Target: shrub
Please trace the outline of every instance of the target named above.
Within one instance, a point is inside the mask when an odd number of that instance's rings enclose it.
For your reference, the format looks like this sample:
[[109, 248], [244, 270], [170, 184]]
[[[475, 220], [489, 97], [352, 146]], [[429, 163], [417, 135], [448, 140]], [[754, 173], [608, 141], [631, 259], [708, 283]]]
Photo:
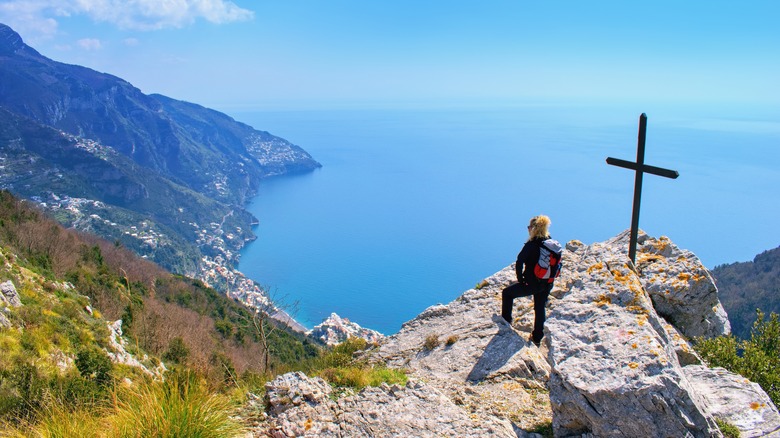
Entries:
[[168, 349], [163, 355], [163, 360], [164, 360], [179, 364], [185, 364], [189, 354], [189, 350], [186, 345], [182, 337], [175, 337], [170, 341]]
[[121, 393], [116, 408], [116, 413], [112, 419], [114, 436], [121, 437], [156, 437], [163, 438], [186, 437], [217, 438], [238, 436], [244, 432], [243, 427], [231, 418], [233, 407], [227, 397], [214, 393], [210, 393], [204, 384], [191, 372], [170, 374], [164, 383], [155, 382], [141, 385], [134, 389], [128, 389]]
[[75, 364], [82, 377], [95, 382], [99, 385], [106, 386], [112, 382], [112, 364], [110, 359], [104, 351], [98, 348], [94, 347], [92, 348], [85, 348], [78, 352], [75, 360]]
[[448, 337], [445, 343], [447, 347], [451, 346], [459, 340], [457, 339], [459, 339], [457, 335], [452, 335]]
[[711, 366], [719, 366], [739, 374], [760, 385], [767, 393], [776, 406], [780, 405], [780, 318], [773, 312], [765, 322], [765, 314], [757, 309], [757, 318], [751, 331], [751, 338], [746, 341], [740, 341], [732, 336], [725, 336], [712, 339], [697, 339], [695, 348], [706, 362]]
[[430, 351], [436, 348], [440, 343], [437, 335], [429, 335], [425, 340], [423, 346], [424, 350], [429, 351]]

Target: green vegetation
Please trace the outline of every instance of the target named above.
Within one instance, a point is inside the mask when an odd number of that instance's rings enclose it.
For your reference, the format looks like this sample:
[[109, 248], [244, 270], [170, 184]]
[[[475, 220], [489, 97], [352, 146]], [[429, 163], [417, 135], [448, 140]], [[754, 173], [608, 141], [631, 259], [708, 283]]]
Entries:
[[739, 429], [735, 426], [725, 421], [716, 418], [715, 421], [720, 430], [726, 438], [740, 438], [740, 433]]
[[237, 436], [243, 432], [243, 427], [229, 417], [233, 409], [231, 400], [227, 397], [209, 390], [204, 382], [190, 372], [169, 374], [164, 382], [157, 382], [133, 388], [120, 390], [120, 397], [111, 420], [116, 437], [191, 437], [216, 438]]
[[357, 338], [351, 338], [336, 346], [330, 351], [321, 357], [310, 362], [307, 368], [309, 373], [320, 376], [334, 386], [339, 387], [347, 387], [359, 390], [367, 386], [378, 386], [382, 383], [406, 385], [407, 377], [403, 370], [391, 369], [381, 366], [372, 366], [362, 359], [354, 357], [356, 353], [366, 349], [368, 345], [365, 340]]
[[542, 435], [545, 438], [553, 438], [554, 436], [552, 422], [551, 420], [546, 422], [537, 424], [531, 429], [528, 432]]
[[716, 280], [719, 298], [728, 314], [733, 334], [740, 339], [749, 339], [751, 327], [756, 320], [756, 309], [760, 308], [766, 313], [780, 313], [780, 302], [777, 298], [780, 294], [780, 247], [756, 255], [753, 261], [716, 266], [712, 271], [713, 276]]
[[[321, 356], [321, 348], [303, 336], [278, 326], [271, 319], [259, 317], [241, 304], [228, 299], [199, 281], [172, 275], [153, 264], [137, 257], [122, 246], [64, 229], [27, 203], [0, 191], [0, 281], [12, 280], [24, 305], [4, 312], [13, 327], [0, 331], [0, 423], [26, 425], [28, 432], [36, 428], [69, 427], [64, 421], [91, 412], [98, 412], [95, 422], [116, 410], [117, 386], [128, 378], [141, 392], [148, 377], [140, 368], [113, 364], [106, 353], [111, 347], [107, 322], [121, 318], [126, 349], [138, 358], [148, 357], [143, 363], [150, 371], [158, 365], [161, 357], [175, 372], [187, 371], [197, 374], [214, 394], [236, 394], [236, 388], [255, 389], [280, 370], [287, 370], [308, 359]], [[262, 327], [269, 334], [262, 343], [256, 327]], [[64, 420], [57, 425], [46, 425], [41, 421], [56, 422], [58, 417]], [[58, 416], [58, 411], [72, 414]], [[232, 336], [225, 337], [228, 327]]]
[[[283, 372], [298, 371], [321, 376], [335, 386], [358, 389], [372, 385], [406, 383], [405, 372], [371, 365], [359, 353], [370, 346], [363, 340], [353, 339], [329, 350], [228, 298], [197, 280], [171, 274], [136, 256], [121, 245], [62, 228], [26, 202], [0, 190], [0, 283], [10, 279], [19, 293], [23, 306], [2, 311], [12, 325], [0, 331], [0, 436], [98, 437], [133, 436], [181, 437], [236, 436], [243, 428], [231, 419], [249, 391], [261, 396], [266, 382]], [[108, 322], [120, 319], [126, 349], [152, 371], [163, 361], [169, 371], [155, 378], [139, 367], [112, 363], [106, 351], [112, 351]]]
[[733, 336], [725, 336], [707, 340], [699, 339], [695, 345], [696, 350], [710, 366], [719, 366], [741, 375], [754, 382], [758, 383], [767, 393], [776, 406], [780, 405], [780, 319], [777, 313], [772, 313], [765, 321], [765, 314], [758, 309], [756, 320], [751, 331], [750, 339], [745, 341], [739, 340]]

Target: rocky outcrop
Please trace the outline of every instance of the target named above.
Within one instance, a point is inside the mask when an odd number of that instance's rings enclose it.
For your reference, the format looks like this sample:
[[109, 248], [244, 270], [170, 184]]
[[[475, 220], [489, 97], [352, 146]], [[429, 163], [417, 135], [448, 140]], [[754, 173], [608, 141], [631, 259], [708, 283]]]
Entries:
[[761, 437], [780, 437], [780, 414], [770, 399], [758, 384], [751, 382], [743, 377], [721, 368], [710, 369], [704, 366], [688, 366], [683, 368], [685, 374], [692, 386], [705, 400], [705, 411], [715, 417], [723, 420], [737, 427], [742, 438]]
[[381, 342], [386, 337], [375, 330], [364, 328], [346, 318], [342, 318], [335, 313], [333, 313], [320, 324], [316, 326], [307, 334], [314, 338], [319, 340], [328, 345], [336, 345], [352, 337], [364, 339], [368, 342], [374, 344]]
[[713, 417], [706, 412], [704, 401], [689, 383], [677, 358], [671, 333], [667, 331], [661, 318], [654, 310], [651, 301], [629, 259], [611, 242], [588, 246], [570, 242], [567, 246], [566, 260], [571, 270], [562, 282], [563, 295], [551, 311], [546, 329], [552, 369], [549, 384], [555, 434], [562, 436], [590, 433], [599, 436], [629, 437], [642, 436], [719, 436]]
[[4, 304], [11, 307], [21, 307], [22, 303], [18, 293], [12, 281], [8, 280], [0, 284], [0, 301]]
[[[112, 323], [106, 322], [110, 332], [109, 341], [110, 348], [106, 352], [113, 363], [125, 365], [138, 368], [148, 375], [160, 378], [167, 370], [164, 363], [160, 362], [151, 370], [135, 356], [126, 350], [126, 342], [123, 337], [122, 326], [122, 320], [117, 320]], [[144, 355], [143, 360], [148, 361], [148, 356]]]
[[405, 386], [383, 384], [379, 387], [369, 387], [356, 394], [334, 400], [330, 400], [331, 387], [320, 378], [312, 379], [301, 373], [290, 373], [279, 377], [266, 385], [270, 409], [273, 414], [270, 433], [271, 437], [377, 437], [394, 436], [439, 437], [443, 436], [462, 437], [517, 437], [510, 424], [493, 419], [484, 420], [474, 418], [435, 388], [418, 381], [411, 381]]
[[641, 236], [636, 268], [627, 257], [627, 237], [625, 232], [612, 240], [587, 246], [574, 240], [568, 244], [564, 256], [566, 269], [556, 283], [549, 302], [546, 335], [540, 348], [527, 341], [534, 321], [532, 299], [515, 299], [515, 319], [510, 326], [500, 316], [501, 290], [515, 280], [514, 266], [508, 266], [448, 304], [431, 306], [366, 355], [368, 360], [384, 366], [406, 369], [411, 377], [408, 386], [384, 386], [337, 398], [321, 380], [288, 375], [267, 387], [275, 436], [526, 436], [537, 426], [551, 422], [555, 436], [654, 437], [680, 436], [699, 437], [721, 436], [715, 418], [737, 425], [743, 436], [776, 436], [780, 417], [765, 393], [756, 385], [723, 370], [711, 370], [704, 366], [687, 339], [691, 336], [713, 336], [728, 333], [729, 327], [710, 276], [693, 254], [679, 249], [667, 239]]
[[8, 280], [0, 284], [0, 309], [0, 328], [8, 328], [13, 325], [6, 314], [6, 309], [9, 307], [18, 307], [22, 306], [22, 303], [18, 293], [12, 281]]
[[[666, 237], [652, 238], [642, 232], [638, 238], [636, 267], [640, 282], [651, 298], [656, 312], [672, 324], [680, 333], [689, 338], [700, 337], [708, 338], [730, 333], [730, 326], [726, 312], [719, 300], [717, 288], [711, 274], [691, 251], [680, 249]], [[621, 254], [627, 254], [630, 232], [626, 231], [608, 241], [604, 245], [614, 248]]]

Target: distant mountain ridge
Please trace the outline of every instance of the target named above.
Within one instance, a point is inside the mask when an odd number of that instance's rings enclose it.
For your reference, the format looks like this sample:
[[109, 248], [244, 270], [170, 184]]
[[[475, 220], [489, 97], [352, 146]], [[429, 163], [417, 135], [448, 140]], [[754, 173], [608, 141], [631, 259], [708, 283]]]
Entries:
[[759, 253], [752, 261], [720, 265], [711, 270], [716, 280], [722, 302], [728, 313], [734, 335], [742, 339], [749, 339], [752, 326], [756, 319], [756, 309], [760, 309], [767, 315], [773, 312], [780, 314], [780, 259], [780, 247]]
[[51, 60], [25, 44], [18, 32], [0, 23], [0, 187], [34, 201], [64, 225], [96, 234], [122, 245], [176, 273], [196, 277], [238, 299], [261, 308], [269, 304], [260, 287], [236, 270], [240, 249], [253, 238], [252, 226], [258, 222], [243, 206], [256, 192], [263, 177], [305, 172], [321, 167], [305, 150], [287, 141], [239, 122], [217, 111], [157, 94], [146, 95], [125, 80], [112, 75]]
[[321, 166], [302, 149], [284, 140], [236, 121], [224, 114], [197, 105], [179, 101], [160, 95], [147, 95], [120, 78], [83, 67], [52, 61], [23, 43], [21, 37], [8, 26], [0, 25], [0, 105], [13, 112], [68, 133], [98, 141], [114, 149], [144, 167], [154, 170], [172, 180], [216, 199], [233, 203], [243, 203], [254, 193], [261, 177], [311, 170]]

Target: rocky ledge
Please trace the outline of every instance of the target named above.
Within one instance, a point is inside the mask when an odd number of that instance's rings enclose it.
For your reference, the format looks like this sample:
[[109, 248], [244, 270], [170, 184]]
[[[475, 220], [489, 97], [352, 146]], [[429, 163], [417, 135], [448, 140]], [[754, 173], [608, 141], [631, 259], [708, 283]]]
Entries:
[[677, 248], [669, 239], [640, 236], [636, 266], [627, 258], [628, 232], [608, 241], [587, 246], [577, 241], [568, 242], [564, 256], [566, 269], [557, 282], [548, 305], [548, 322], [540, 349], [527, 341], [534, 320], [531, 299], [515, 300], [515, 320], [509, 325], [500, 316], [501, 290], [514, 280], [514, 266], [503, 269], [447, 305], [433, 305], [367, 354], [372, 362], [408, 370], [410, 384], [363, 389], [360, 393], [336, 397], [324, 381], [299, 374], [285, 374], [267, 385], [268, 417], [255, 436], [367, 436], [536, 436], [529, 431], [551, 426], [555, 436], [610, 437], [662, 436], [721, 437], [716, 418], [739, 427], [742, 437], [769, 436], [780, 437], [780, 413], [759, 386], [725, 370], [707, 368], [688, 343], [691, 336], [711, 337], [729, 333], [729, 325], [712, 278], [694, 254]]

